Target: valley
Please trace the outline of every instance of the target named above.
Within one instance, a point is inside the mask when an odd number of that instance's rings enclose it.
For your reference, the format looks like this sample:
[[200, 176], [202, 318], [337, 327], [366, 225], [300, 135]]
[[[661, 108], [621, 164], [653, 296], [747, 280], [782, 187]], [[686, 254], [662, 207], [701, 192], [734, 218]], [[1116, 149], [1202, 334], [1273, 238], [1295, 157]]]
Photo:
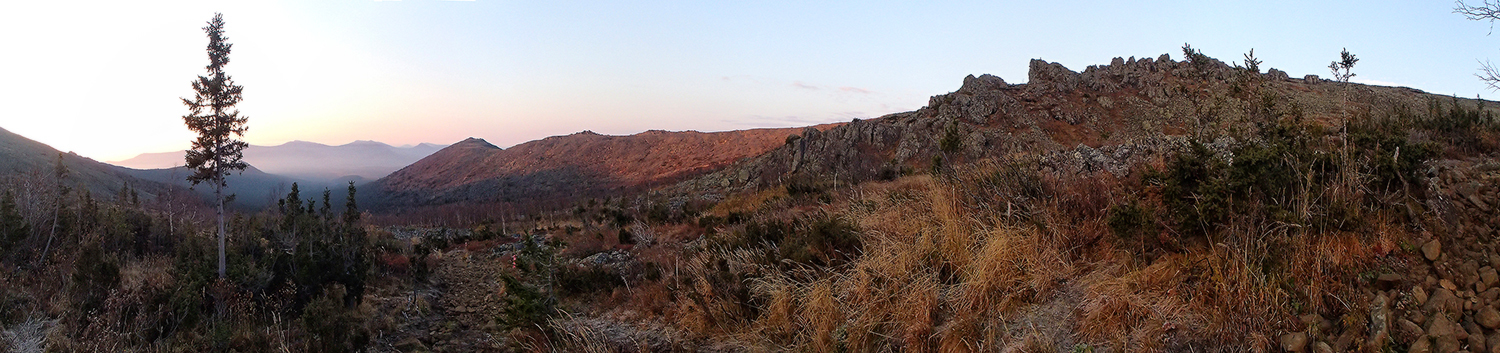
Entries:
[[[15, 135], [0, 135], [0, 188], [10, 195], [1, 216], [0, 320], [12, 349], [38, 341], [57, 351], [149, 351], [225, 349], [239, 351], [577, 351], [581, 352], [758, 351], [1500, 351], [1499, 277], [1500, 123], [1495, 102], [1252, 69], [1200, 55], [1187, 57], [1120, 58], [1076, 72], [1052, 61], [1032, 60], [1024, 85], [990, 75], [967, 76], [951, 93], [935, 95], [920, 109], [868, 119], [796, 128], [602, 135], [587, 131], [500, 148], [476, 137], [425, 154], [383, 175], [346, 164], [329, 164], [285, 175], [257, 166], [227, 180], [242, 205], [229, 224], [229, 277], [218, 281], [208, 271], [213, 212], [202, 198], [187, 197], [179, 169], [134, 170], [71, 156]], [[73, 176], [60, 183], [45, 177], [59, 160]]]

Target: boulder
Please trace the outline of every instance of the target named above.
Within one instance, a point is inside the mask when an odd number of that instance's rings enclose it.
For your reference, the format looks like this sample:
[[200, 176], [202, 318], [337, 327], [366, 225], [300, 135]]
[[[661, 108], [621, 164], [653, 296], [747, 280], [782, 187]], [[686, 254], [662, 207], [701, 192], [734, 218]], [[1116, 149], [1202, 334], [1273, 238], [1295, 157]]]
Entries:
[[1485, 288], [1492, 288], [1498, 283], [1500, 283], [1500, 272], [1497, 272], [1493, 267], [1487, 266], [1479, 269], [1479, 276], [1481, 282]]
[[1433, 340], [1435, 352], [1450, 353], [1459, 350], [1461, 347], [1458, 332], [1463, 330], [1446, 317], [1446, 315], [1438, 314], [1432, 317], [1426, 330], [1427, 335]]
[[962, 85], [959, 91], [969, 93], [979, 92], [1007, 88], [1008, 84], [1004, 80], [999, 77], [988, 74], [984, 74], [978, 77], [971, 75], [966, 76]]
[[1423, 307], [1423, 312], [1430, 313], [1434, 312], [1457, 316], [1461, 313], [1462, 301], [1455, 296], [1452, 291], [1442, 288], [1437, 288], [1427, 302]]
[[1451, 353], [1459, 351], [1461, 348], [1460, 341], [1452, 336], [1446, 336], [1442, 338], [1434, 338], [1433, 351], [1441, 353]]
[[1408, 351], [1410, 353], [1432, 353], [1431, 341], [1423, 336], [1417, 340], [1410, 345]]
[[1431, 261], [1436, 261], [1440, 257], [1441, 253], [1441, 243], [1437, 240], [1432, 240], [1421, 246], [1421, 250], [1425, 258]]
[[1332, 347], [1325, 342], [1319, 342], [1315, 343], [1312, 347], [1312, 352], [1319, 353], [1333, 353], [1335, 352]]
[[1484, 306], [1478, 310], [1478, 311], [1474, 317], [1474, 322], [1486, 328], [1493, 330], [1500, 327], [1500, 312], [1497, 312], [1492, 306]]
[[1435, 338], [1454, 335], [1457, 328], [1453, 322], [1448, 319], [1446, 315], [1437, 314], [1430, 319], [1425, 332], [1429, 337]]
[[1302, 332], [1284, 334], [1280, 338], [1281, 347], [1286, 351], [1291, 352], [1306, 352], [1309, 341], [1308, 333]]
[[1063, 90], [1072, 90], [1077, 88], [1080, 82], [1079, 74], [1068, 69], [1064, 66], [1058, 63], [1051, 63], [1038, 59], [1034, 59], [1030, 61], [1027, 88], [1035, 87], [1040, 89]]
[[1411, 320], [1403, 319], [1399, 319], [1396, 324], [1395, 335], [1398, 341], [1404, 342], [1408, 342], [1424, 336], [1426, 332], [1417, 324]]
[[1367, 343], [1372, 348], [1377, 350], [1390, 340], [1390, 330], [1391, 316], [1389, 302], [1385, 295], [1376, 293], [1372, 302], [1369, 317], [1368, 332], [1369, 334]]

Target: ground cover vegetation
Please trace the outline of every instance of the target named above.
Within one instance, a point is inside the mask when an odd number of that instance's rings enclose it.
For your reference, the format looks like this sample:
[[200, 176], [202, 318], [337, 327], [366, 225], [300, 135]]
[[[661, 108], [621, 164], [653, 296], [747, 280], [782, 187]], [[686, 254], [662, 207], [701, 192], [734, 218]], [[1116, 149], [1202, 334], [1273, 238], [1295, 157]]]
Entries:
[[[343, 202], [293, 186], [272, 210], [232, 215], [225, 224], [226, 275], [217, 277], [215, 208], [189, 196], [166, 194], [144, 200], [124, 184], [114, 196], [75, 191], [64, 168], [0, 178], [0, 343], [15, 351], [726, 351], [1450, 351], [1500, 349], [1500, 256], [1496, 256], [1500, 128], [1489, 102], [1349, 84], [1355, 57], [1345, 52], [1333, 66], [1337, 81], [1262, 73], [1252, 53], [1232, 67], [1184, 45], [1185, 62], [1160, 61], [1160, 87], [1152, 88], [1080, 88], [1051, 95], [1091, 102], [1079, 109], [1124, 117], [1110, 133], [1083, 133], [1060, 128], [1082, 148], [974, 155], [973, 132], [1006, 128], [995, 109], [991, 125], [942, 120], [928, 124], [930, 151], [872, 168], [868, 180], [794, 168], [761, 185], [688, 193], [666, 188], [591, 198], [560, 207], [504, 208], [475, 219], [371, 217], [358, 208], [352, 183]], [[1193, 125], [1154, 127], [1169, 147], [1113, 168], [1070, 156], [1131, 135], [1136, 116], [1176, 115]], [[805, 148], [815, 139], [810, 131], [782, 147], [797, 152], [797, 166], [817, 165]], [[1123, 111], [1131, 100], [1165, 102], [1159, 111]], [[932, 112], [965, 97], [935, 96]], [[1062, 117], [1044, 124], [1077, 126]]]

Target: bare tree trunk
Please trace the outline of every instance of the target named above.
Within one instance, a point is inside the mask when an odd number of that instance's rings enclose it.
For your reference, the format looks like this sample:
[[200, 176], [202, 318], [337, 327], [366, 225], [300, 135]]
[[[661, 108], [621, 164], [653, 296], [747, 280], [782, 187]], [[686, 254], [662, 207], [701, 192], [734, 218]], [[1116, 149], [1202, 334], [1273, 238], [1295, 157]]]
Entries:
[[55, 210], [50, 233], [39, 262], [39, 266], [45, 266], [45, 261], [50, 250], [50, 247], [55, 237], [56, 231], [57, 231], [58, 221], [61, 206], [59, 205]]
[[217, 202], [217, 216], [218, 224], [217, 228], [218, 244], [218, 277], [222, 279], [226, 278], [226, 254], [225, 250], [226, 244], [225, 238], [226, 238], [224, 222], [224, 198], [222, 193], [223, 181], [223, 177], [219, 175], [215, 183], [215, 194]]

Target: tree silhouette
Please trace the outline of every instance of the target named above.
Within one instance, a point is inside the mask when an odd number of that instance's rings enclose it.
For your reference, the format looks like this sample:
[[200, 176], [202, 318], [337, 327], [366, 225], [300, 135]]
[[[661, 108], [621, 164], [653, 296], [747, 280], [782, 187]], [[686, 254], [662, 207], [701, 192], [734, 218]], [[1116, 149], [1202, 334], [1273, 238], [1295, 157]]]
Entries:
[[222, 191], [226, 186], [226, 178], [231, 172], [244, 170], [248, 165], [242, 161], [242, 153], [248, 144], [239, 139], [247, 129], [245, 116], [241, 116], [234, 106], [242, 100], [242, 86], [236, 85], [222, 68], [229, 63], [229, 56], [232, 46], [224, 35], [222, 14], [217, 12], [203, 29], [210, 40], [206, 50], [210, 60], [206, 76], [200, 76], [191, 84], [196, 94], [192, 100], [183, 97], [182, 101], [191, 111], [183, 117], [188, 128], [198, 134], [185, 158], [186, 167], [194, 171], [187, 179], [194, 185], [204, 182], [212, 182], [217, 205], [218, 267], [218, 278], [226, 278], [224, 206], [226, 198]]

